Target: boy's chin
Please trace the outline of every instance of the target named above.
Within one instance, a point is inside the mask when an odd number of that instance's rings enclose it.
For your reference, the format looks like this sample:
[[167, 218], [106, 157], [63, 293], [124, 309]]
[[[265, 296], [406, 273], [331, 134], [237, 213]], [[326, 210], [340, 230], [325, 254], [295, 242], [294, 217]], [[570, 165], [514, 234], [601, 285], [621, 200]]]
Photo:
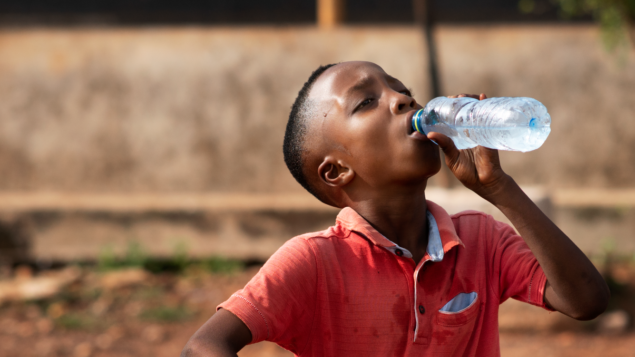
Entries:
[[431, 177], [437, 174], [441, 171], [442, 164], [440, 158], [436, 163], [431, 169], [431, 175], [428, 177]]
[[440, 172], [440, 166], [434, 167], [424, 169], [410, 174], [407, 179], [403, 180], [414, 184], [421, 184], [426, 185], [428, 179]]
[[441, 162], [440, 158], [437, 154], [436, 156], [432, 156], [428, 158], [421, 163], [419, 163], [420, 170], [416, 174], [422, 178], [429, 178], [435, 175], [440, 172], [441, 168]]

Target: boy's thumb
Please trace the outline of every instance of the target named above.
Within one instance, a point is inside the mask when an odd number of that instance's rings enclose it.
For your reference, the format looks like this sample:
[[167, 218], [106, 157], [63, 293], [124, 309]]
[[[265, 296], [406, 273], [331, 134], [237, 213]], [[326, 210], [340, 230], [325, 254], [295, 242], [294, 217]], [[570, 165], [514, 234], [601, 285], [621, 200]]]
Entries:
[[431, 132], [427, 134], [428, 138], [440, 146], [444, 153], [448, 159], [453, 160], [458, 156], [459, 152], [454, 143], [450, 138], [443, 134], [436, 132]]

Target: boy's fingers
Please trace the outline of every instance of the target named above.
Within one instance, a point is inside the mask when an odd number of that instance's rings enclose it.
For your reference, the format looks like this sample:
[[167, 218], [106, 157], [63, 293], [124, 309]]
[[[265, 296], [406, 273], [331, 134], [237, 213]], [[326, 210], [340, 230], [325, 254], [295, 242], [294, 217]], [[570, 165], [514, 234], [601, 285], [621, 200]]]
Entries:
[[431, 132], [427, 134], [428, 138], [438, 144], [444, 152], [446, 156], [450, 163], [455, 162], [459, 154], [459, 152], [454, 143], [450, 138], [443, 134], [435, 132]]
[[447, 96], [447, 98], [457, 98], [468, 97], [480, 100], [488, 99], [487, 98], [486, 94], [482, 93], [479, 95], [473, 94], [469, 94], [461, 93], [463, 94]]

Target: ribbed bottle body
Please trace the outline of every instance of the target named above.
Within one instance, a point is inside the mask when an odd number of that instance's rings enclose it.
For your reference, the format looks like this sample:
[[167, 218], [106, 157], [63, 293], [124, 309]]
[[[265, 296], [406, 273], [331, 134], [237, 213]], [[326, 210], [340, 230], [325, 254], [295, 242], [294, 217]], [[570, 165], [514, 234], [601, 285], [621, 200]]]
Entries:
[[438, 97], [431, 101], [413, 116], [413, 129], [425, 134], [431, 131], [442, 133], [451, 138], [458, 149], [472, 148], [478, 145], [496, 149], [526, 152], [537, 149], [544, 143], [550, 132], [551, 119], [545, 106], [535, 99], [524, 97], [503, 97], [491, 98], [480, 101], [473, 98], [456, 98]]

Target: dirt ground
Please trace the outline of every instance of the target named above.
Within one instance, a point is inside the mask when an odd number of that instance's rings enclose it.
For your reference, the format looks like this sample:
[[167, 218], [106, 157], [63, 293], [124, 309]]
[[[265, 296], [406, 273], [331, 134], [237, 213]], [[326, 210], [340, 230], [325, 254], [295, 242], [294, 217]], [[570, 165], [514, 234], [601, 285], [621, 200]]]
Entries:
[[[178, 356], [185, 343], [204, 321], [213, 314], [215, 306], [245, 284], [258, 270], [257, 266], [244, 269], [226, 269], [221, 273], [193, 267], [180, 274], [170, 273], [153, 274], [137, 267], [101, 272], [93, 268], [65, 268], [63, 276], [70, 277], [63, 288], [48, 293], [48, 297], [23, 301], [10, 294], [0, 295], [0, 357], [22, 356], [26, 357], [65, 356], [79, 357]], [[502, 356], [524, 357], [575, 356], [635, 356], [635, 331], [629, 330], [600, 332], [595, 322], [581, 323], [564, 320], [557, 314], [540, 311], [532, 307], [528, 311], [523, 304], [504, 303], [501, 312], [501, 344]], [[260, 343], [245, 348], [238, 356], [284, 357], [293, 355], [272, 343]], [[7, 292], [7, 282], [37, 282], [39, 278], [62, 276], [62, 272], [33, 274], [26, 269], [10, 279], [0, 279]], [[37, 291], [35, 284], [21, 286], [30, 286], [31, 291]]]

